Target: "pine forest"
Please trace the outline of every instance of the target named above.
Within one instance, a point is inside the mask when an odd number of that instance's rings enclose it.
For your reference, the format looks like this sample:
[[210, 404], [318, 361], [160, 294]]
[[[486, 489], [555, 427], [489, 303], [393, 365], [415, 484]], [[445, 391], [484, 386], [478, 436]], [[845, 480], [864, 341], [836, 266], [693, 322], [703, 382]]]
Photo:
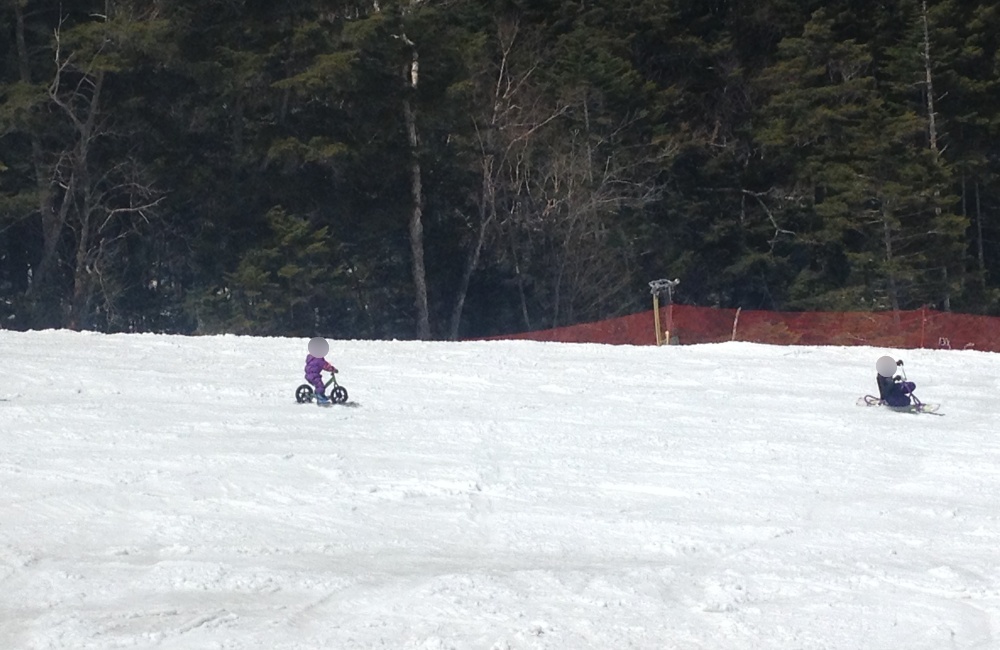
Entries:
[[588, 322], [649, 309], [650, 280], [680, 278], [676, 301], [697, 305], [785, 311], [905, 310], [923, 306], [962, 313], [1000, 315], [1000, 2], [936, 0], [0, 0], [0, 328], [457, 340]]

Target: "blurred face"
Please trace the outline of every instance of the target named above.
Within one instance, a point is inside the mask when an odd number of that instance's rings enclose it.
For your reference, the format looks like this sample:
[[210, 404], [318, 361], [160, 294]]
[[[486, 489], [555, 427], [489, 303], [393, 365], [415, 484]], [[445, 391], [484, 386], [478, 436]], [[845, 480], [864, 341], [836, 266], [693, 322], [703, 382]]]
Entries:
[[884, 377], [890, 377], [894, 374], [896, 367], [896, 362], [892, 357], [886, 356], [881, 356], [876, 363], [876, 367], [878, 374]]
[[308, 346], [309, 353], [313, 356], [318, 357], [325, 357], [329, 350], [329, 344], [323, 337], [315, 337], [310, 340]]

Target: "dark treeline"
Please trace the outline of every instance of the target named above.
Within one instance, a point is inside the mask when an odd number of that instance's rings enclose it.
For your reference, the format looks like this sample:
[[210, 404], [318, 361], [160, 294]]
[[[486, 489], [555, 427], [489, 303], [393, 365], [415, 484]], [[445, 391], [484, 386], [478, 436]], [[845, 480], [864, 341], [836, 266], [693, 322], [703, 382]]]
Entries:
[[780, 310], [908, 309], [922, 305], [973, 313], [1000, 314], [1000, 3], [949, 0], [412, 0], [0, 0], [0, 327], [386, 338], [460, 338], [534, 329], [605, 318], [649, 308], [649, 280], [680, 277], [679, 300], [693, 304]]

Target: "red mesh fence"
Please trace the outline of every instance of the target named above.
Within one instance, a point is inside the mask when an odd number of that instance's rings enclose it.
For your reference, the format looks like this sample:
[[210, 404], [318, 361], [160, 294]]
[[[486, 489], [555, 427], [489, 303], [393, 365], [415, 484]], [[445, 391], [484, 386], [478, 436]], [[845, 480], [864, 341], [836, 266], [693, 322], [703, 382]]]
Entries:
[[[671, 343], [688, 344], [719, 342], [731, 340], [786, 345], [864, 345], [902, 349], [923, 348], [971, 349], [1000, 352], [1000, 318], [951, 313], [927, 309], [892, 312], [779, 312], [708, 308], [683, 305], [671, 305], [660, 309], [661, 328], [670, 335]], [[654, 312], [650, 311], [598, 322], [505, 336], [496, 338], [566, 342], [645, 345], [655, 345]]]

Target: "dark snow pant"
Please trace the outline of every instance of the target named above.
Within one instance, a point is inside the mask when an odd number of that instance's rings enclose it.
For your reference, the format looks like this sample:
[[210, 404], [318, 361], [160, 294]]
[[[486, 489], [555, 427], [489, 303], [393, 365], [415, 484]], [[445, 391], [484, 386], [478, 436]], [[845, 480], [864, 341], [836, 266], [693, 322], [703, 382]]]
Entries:
[[900, 407], [909, 406], [911, 402], [910, 396], [915, 388], [915, 382], [899, 382], [894, 388], [890, 395], [884, 400], [889, 406]]

